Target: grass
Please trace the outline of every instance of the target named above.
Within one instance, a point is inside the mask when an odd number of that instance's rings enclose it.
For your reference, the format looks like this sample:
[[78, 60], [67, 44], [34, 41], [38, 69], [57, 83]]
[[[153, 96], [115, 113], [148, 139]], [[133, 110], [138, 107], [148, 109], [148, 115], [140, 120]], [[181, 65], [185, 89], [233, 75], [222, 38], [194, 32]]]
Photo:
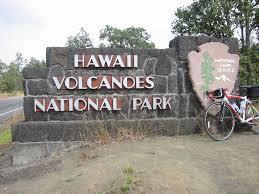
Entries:
[[[88, 131], [88, 122], [87, 117], [84, 117], [83, 120], [84, 123], [82, 132], [81, 130], [80, 133], [80, 138], [84, 143], [91, 144], [91, 148], [92, 147], [100, 145], [105, 145], [111, 143], [125, 141], [130, 141], [142, 139], [148, 136], [150, 130], [145, 128], [140, 125], [140, 123], [136, 122], [123, 123], [115, 121], [113, 122], [111, 127], [106, 125], [108, 124], [101, 120], [97, 120], [95, 121], [96, 127], [96, 129], [92, 131]], [[112, 128], [112, 130], [108, 129]]]
[[2, 147], [6, 147], [6, 145], [10, 145], [12, 141], [11, 129], [11, 125], [15, 124], [16, 123], [20, 122], [24, 120], [24, 116], [23, 111], [20, 110], [13, 114], [13, 116], [7, 120], [2, 123], [0, 123], [0, 150]]
[[119, 193], [127, 193], [133, 190], [137, 187], [140, 182], [140, 179], [137, 175], [137, 174], [134, 169], [130, 166], [128, 166], [122, 170], [122, 179], [120, 180], [115, 181], [112, 185], [112, 188], [110, 192], [108, 192], [112, 194]]
[[11, 129], [8, 129], [0, 133], [0, 145], [6, 145], [11, 143], [12, 141]]
[[140, 182], [140, 179], [137, 177], [132, 169], [126, 169], [123, 173], [123, 178], [122, 185], [120, 187], [120, 191], [123, 192], [128, 192], [133, 188], [137, 185], [136, 184]]
[[23, 92], [19, 91], [14, 91], [16, 92], [6, 93], [0, 93], [0, 99], [3, 98], [5, 98], [15, 96], [23, 96], [24, 95]]

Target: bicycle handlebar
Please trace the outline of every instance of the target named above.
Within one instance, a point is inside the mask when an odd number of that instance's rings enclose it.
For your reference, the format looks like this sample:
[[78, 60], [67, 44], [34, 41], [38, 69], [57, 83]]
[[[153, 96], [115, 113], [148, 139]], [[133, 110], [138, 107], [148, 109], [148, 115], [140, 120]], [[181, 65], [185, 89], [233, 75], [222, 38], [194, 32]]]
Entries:
[[204, 91], [205, 95], [206, 95], [212, 100], [219, 99], [224, 97], [226, 93], [225, 94], [226, 89], [224, 89], [221, 87], [217, 89], [212, 91]]

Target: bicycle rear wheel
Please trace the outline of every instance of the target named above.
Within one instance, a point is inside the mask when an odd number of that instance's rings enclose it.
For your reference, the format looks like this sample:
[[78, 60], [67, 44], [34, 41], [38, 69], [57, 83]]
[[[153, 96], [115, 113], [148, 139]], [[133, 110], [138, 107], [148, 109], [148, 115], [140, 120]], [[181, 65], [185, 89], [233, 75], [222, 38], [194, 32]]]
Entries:
[[232, 111], [226, 106], [221, 102], [215, 102], [211, 105], [210, 105], [206, 112], [205, 117], [205, 127], [206, 131], [211, 138], [217, 141], [224, 140], [228, 139], [231, 135], [234, 129], [235, 124], [235, 120]]
[[255, 134], [259, 134], [259, 101], [255, 101], [257, 100], [253, 101], [252, 100], [252, 104], [248, 104], [247, 106], [246, 113], [246, 117], [248, 118], [252, 118], [250, 117], [258, 118], [251, 121], [252, 122], [251, 129]]

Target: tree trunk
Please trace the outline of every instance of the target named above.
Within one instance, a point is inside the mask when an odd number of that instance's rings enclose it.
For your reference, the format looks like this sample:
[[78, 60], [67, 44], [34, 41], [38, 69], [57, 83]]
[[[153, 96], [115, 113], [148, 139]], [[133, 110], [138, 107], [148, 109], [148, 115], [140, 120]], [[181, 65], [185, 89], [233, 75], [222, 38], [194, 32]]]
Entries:
[[227, 37], [231, 37], [233, 35], [229, 33], [231, 33], [232, 25], [230, 17], [230, 11], [231, 7], [228, 3], [230, 2], [224, 2], [223, 7], [223, 9], [224, 17], [226, 21], [226, 25], [229, 31], [224, 35], [227, 35]]
[[246, 67], [247, 71], [247, 85], [250, 85], [251, 79], [251, 74], [250, 63], [247, 63]]
[[245, 21], [245, 44], [247, 45], [245, 45], [248, 50], [250, 47], [250, 37], [251, 33], [250, 22], [251, 18], [250, 17], [250, 11], [251, 11], [249, 7], [250, 6], [249, 1], [246, 0], [244, 5], [245, 7], [244, 13]]
[[244, 49], [245, 47], [244, 33], [244, 29], [243, 25], [240, 26], [241, 34], [241, 42], [242, 46], [241, 49]]
[[246, 48], [249, 49], [250, 47], [250, 38], [251, 32], [249, 28], [249, 24], [248, 22], [248, 26], [246, 22], [246, 38], [245, 36], [246, 44]]

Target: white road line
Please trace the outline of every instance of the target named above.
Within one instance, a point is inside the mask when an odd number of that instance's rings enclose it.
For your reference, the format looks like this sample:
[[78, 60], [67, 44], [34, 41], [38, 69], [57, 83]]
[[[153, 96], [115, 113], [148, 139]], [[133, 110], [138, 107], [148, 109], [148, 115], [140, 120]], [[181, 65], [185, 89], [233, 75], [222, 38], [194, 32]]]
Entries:
[[0, 114], [0, 117], [13, 112], [24, 108], [22, 107], [15, 109], [4, 113]]

